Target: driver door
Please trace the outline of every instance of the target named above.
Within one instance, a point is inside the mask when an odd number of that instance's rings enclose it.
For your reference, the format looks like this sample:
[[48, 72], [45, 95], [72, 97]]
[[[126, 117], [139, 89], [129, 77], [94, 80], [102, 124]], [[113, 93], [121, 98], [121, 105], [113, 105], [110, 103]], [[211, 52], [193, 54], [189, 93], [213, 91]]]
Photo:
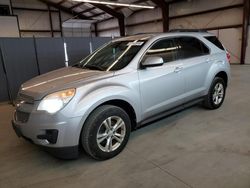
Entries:
[[182, 72], [182, 65], [180, 61], [175, 61], [178, 49], [173, 40], [169, 38], [165, 38], [157, 41], [149, 48], [143, 58], [141, 64], [148, 57], [163, 57], [164, 64], [160, 66], [151, 67], [147, 67], [138, 71], [139, 76], [141, 97], [142, 117], [144, 120], [154, 116], [164, 111], [166, 111], [183, 103], [183, 97], [185, 90], [185, 83]]

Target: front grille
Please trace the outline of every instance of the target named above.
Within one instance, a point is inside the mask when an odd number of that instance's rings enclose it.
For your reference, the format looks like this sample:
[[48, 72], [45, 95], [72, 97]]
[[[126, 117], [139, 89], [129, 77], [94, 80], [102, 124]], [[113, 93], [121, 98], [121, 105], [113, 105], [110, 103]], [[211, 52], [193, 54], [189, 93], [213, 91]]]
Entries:
[[30, 114], [31, 113], [23, 112], [17, 110], [15, 113], [15, 120], [22, 123], [26, 123], [28, 121]]

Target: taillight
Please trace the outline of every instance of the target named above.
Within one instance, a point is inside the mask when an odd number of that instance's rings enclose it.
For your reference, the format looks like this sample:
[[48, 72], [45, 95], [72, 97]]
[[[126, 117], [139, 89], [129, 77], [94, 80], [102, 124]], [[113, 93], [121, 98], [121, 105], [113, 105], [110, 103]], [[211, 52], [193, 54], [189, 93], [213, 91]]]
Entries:
[[227, 58], [229, 63], [230, 63], [230, 59], [231, 57], [229, 52], [226, 52]]

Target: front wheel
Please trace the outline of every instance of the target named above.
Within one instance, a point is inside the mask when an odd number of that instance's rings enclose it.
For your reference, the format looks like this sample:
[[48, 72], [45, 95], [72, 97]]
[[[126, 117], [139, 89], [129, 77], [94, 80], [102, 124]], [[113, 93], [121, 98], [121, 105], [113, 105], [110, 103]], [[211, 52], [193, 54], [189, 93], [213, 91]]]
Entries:
[[99, 107], [91, 113], [84, 126], [81, 137], [82, 146], [88, 154], [94, 158], [99, 160], [103, 160], [111, 158], [115, 156], [121, 152], [127, 144], [129, 137], [131, 128], [131, 124], [130, 119], [126, 112], [122, 109], [118, 107], [110, 105], [105, 105]]
[[210, 87], [208, 94], [205, 98], [204, 102], [204, 106], [209, 109], [215, 109], [219, 108], [222, 104], [224, 100], [226, 91], [226, 85], [223, 79], [219, 77], [215, 77]]

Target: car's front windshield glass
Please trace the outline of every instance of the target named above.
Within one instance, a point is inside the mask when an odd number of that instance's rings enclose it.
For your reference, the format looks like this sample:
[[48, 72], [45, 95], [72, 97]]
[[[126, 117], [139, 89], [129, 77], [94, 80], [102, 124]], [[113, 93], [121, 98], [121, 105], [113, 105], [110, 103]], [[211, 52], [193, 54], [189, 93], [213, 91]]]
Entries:
[[90, 69], [97, 70], [105, 71], [114, 70], [119, 70], [123, 68], [129, 64], [130, 62], [138, 52], [146, 41], [144, 40], [136, 40], [134, 41], [117, 41], [111, 42], [103, 47], [100, 48], [78, 63], [74, 65], [74, 67]]

